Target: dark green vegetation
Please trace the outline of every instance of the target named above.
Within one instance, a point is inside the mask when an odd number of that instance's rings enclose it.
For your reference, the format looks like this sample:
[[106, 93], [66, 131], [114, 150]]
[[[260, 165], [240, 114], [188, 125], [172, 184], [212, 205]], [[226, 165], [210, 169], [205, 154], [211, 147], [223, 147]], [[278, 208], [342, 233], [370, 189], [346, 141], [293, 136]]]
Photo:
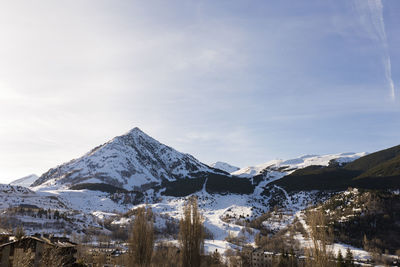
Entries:
[[204, 177], [199, 177], [201, 178], [183, 179], [178, 179], [175, 181], [163, 181], [162, 186], [166, 188], [166, 189], [163, 194], [170, 196], [179, 197], [186, 196], [190, 194], [194, 193], [202, 189], [203, 186], [206, 178]]
[[210, 193], [218, 193], [222, 194], [226, 193], [243, 194], [249, 194], [253, 192], [254, 188], [249, 179], [225, 176], [221, 175], [211, 174], [208, 178], [206, 185], [206, 191]]
[[346, 169], [352, 170], [356, 170], [364, 172], [372, 168], [388, 161], [399, 156], [400, 156], [400, 145], [393, 147], [373, 153], [370, 154], [360, 158], [346, 165]]
[[352, 182], [352, 179], [360, 173], [356, 171], [349, 171], [342, 168], [314, 166], [312, 166], [296, 171], [290, 175], [286, 176], [281, 179], [272, 183], [279, 186], [281, 186], [288, 191], [298, 191], [321, 190], [344, 190], [348, 188]]
[[329, 223], [333, 226], [334, 234], [336, 241], [352, 245], [356, 247], [363, 247], [365, 250], [380, 254], [387, 252], [395, 254], [396, 250], [400, 249], [400, 240], [399, 236], [400, 230], [400, 195], [388, 191], [366, 190], [354, 190], [336, 195], [322, 205], [322, 210], [328, 211], [327, 216]]
[[124, 193], [128, 192], [127, 190], [113, 186], [113, 185], [102, 183], [84, 183], [80, 184], [77, 184], [70, 187], [71, 190], [82, 190], [87, 189], [85, 190], [99, 191], [113, 194], [114, 193], [118, 193], [122, 192]]
[[204, 174], [203, 177], [188, 179], [179, 179], [175, 181], [164, 181], [162, 186], [166, 188], [164, 192], [165, 195], [177, 197], [186, 196], [201, 190], [206, 182], [206, 191], [210, 193], [218, 193], [223, 194], [227, 193], [242, 194], [249, 194], [253, 192], [254, 188], [250, 180], [241, 178], [233, 177], [228, 176], [219, 174]]
[[101, 183], [84, 183], [75, 185], [70, 187], [71, 190], [87, 190], [104, 192], [109, 194], [109, 198], [114, 201], [124, 204], [132, 204], [136, 205], [144, 202], [144, 195], [142, 192], [135, 190], [129, 191], [125, 189], [113, 186], [113, 185]]
[[333, 162], [327, 167], [319, 166], [312, 166], [298, 170], [287, 176], [272, 183], [276, 185], [281, 186], [288, 191], [331, 190], [333, 191], [344, 190], [350, 187], [354, 187], [368, 189], [400, 189], [400, 146], [396, 146], [388, 149], [376, 152], [360, 158], [343, 166]]
[[[242, 194], [249, 194], [253, 192], [254, 188], [250, 180], [241, 178], [227, 176], [227, 175], [203, 173], [200, 177], [194, 178], [186, 178], [178, 179], [175, 181], [163, 181], [161, 187], [157, 186], [157, 190], [165, 187], [164, 195], [179, 197], [186, 196], [201, 190], [206, 182], [206, 191], [210, 193], [218, 193], [223, 194], [227, 193]], [[71, 190], [81, 190], [85, 189], [88, 190], [105, 192], [110, 194], [123, 193], [125, 194], [130, 193], [138, 194], [138, 191], [131, 191], [108, 184], [102, 183], [82, 183], [70, 187]]]
[[400, 156], [397, 156], [397, 157], [369, 169], [357, 178], [361, 179], [365, 177], [381, 177], [396, 176], [400, 176]]

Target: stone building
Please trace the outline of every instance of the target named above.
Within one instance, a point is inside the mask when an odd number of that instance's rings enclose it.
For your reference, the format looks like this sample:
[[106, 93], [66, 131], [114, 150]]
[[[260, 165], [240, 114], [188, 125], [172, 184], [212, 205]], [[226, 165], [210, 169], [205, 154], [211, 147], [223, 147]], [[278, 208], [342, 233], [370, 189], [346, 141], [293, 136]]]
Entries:
[[76, 250], [75, 248], [76, 244], [69, 242], [52, 242], [48, 239], [31, 236], [29, 237], [24, 237], [18, 240], [0, 245], [0, 267], [17, 267], [21, 266], [34, 267], [47, 266], [45, 267], [60, 266], [73, 266], [76, 260], [75, 257]]
[[90, 253], [92, 257], [92, 263], [88, 263], [89, 266], [97, 267], [98, 266], [106, 267], [113, 266], [111, 267], [118, 266], [124, 266], [125, 259], [124, 256], [127, 256], [125, 251], [118, 248], [90, 248]]
[[251, 263], [253, 267], [262, 267], [271, 266], [271, 265], [273, 261], [276, 256], [274, 253], [265, 251], [261, 249], [256, 249], [252, 251], [251, 256]]

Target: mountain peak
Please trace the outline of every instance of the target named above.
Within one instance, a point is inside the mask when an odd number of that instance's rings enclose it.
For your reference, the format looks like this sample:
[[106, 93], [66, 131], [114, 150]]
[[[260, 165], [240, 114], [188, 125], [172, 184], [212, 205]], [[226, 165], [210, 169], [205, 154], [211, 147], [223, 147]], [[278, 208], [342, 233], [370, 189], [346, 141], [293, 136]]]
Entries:
[[160, 184], [164, 181], [173, 181], [178, 179], [198, 177], [202, 173], [215, 173], [215, 170], [197, 160], [193, 156], [179, 152], [174, 149], [159, 142], [145, 133], [137, 127], [122, 135], [114, 138], [108, 142], [93, 149], [80, 158], [71, 161], [58, 166], [45, 173], [35, 182], [33, 186], [38, 186], [42, 184], [74, 185], [80, 183], [104, 183], [129, 190], [139, 190], [143, 186], [147, 186], [151, 184]]
[[139, 137], [144, 137], [147, 139], [153, 139], [152, 137], [147, 134], [138, 127], [135, 127], [121, 135], [117, 136], [108, 142], [109, 143], [114, 141], [115, 140], [128, 139], [132, 138], [135, 139]]
[[126, 133], [126, 135], [130, 135], [135, 134], [133, 135], [140, 134], [145, 134], [139, 127], [135, 127], [133, 128]]

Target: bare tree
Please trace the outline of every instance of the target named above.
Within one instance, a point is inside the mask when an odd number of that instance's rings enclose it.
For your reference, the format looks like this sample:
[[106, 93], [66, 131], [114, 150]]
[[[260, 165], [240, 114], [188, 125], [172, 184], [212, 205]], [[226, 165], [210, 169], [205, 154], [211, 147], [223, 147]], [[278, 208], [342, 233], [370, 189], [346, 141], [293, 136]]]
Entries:
[[44, 248], [42, 252], [42, 255], [39, 261], [39, 266], [55, 267], [62, 266], [72, 266], [75, 262], [74, 254], [77, 252], [76, 248], [67, 248], [59, 247], [51, 245], [44, 245]]
[[132, 233], [129, 242], [130, 250], [132, 258], [131, 266], [150, 266], [152, 254], [153, 254], [154, 238], [153, 215], [151, 208], [149, 207], [145, 208], [143, 207], [137, 209], [137, 213], [133, 224]]
[[201, 262], [201, 256], [203, 252], [204, 248], [204, 235], [203, 218], [198, 209], [197, 197], [190, 197], [187, 201], [184, 207], [183, 213], [183, 217], [180, 222], [180, 228], [179, 239], [181, 251], [181, 259], [183, 267], [196, 267], [200, 266]]
[[180, 266], [179, 250], [175, 245], [166, 243], [167, 242], [161, 242], [155, 249], [154, 255], [152, 261], [152, 267], [175, 267]]
[[316, 210], [310, 212], [307, 217], [310, 230], [310, 235], [313, 245], [309, 252], [308, 250], [309, 261], [307, 265], [312, 266], [328, 266], [332, 265], [332, 260], [333, 256], [332, 252], [328, 248], [328, 244], [333, 241], [333, 234], [332, 230], [328, 227], [326, 218], [324, 213], [320, 210]]

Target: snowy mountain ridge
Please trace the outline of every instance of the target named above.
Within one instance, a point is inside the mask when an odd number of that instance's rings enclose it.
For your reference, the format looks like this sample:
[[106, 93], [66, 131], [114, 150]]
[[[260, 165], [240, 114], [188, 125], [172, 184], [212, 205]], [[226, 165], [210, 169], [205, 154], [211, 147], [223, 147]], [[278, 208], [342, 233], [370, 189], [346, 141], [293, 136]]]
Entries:
[[225, 162], [217, 161], [219, 162], [217, 162], [210, 164], [210, 166], [217, 169], [222, 170], [228, 173], [231, 173], [239, 170], [240, 168], [229, 164]]
[[297, 158], [286, 160], [278, 159], [269, 161], [265, 163], [259, 165], [247, 167], [236, 171], [231, 173], [233, 175], [245, 178], [250, 178], [254, 176], [262, 174], [266, 170], [268, 169], [282, 172], [286, 175], [291, 173], [298, 169], [299, 169], [314, 165], [323, 166], [328, 166], [333, 160], [340, 165], [351, 162], [368, 154], [365, 152], [361, 152], [359, 153], [341, 153], [337, 154], [317, 155], [307, 155], [301, 156]]
[[43, 187], [66, 186], [83, 183], [104, 183], [128, 190], [138, 189], [144, 186], [153, 184], [160, 184], [163, 180], [172, 181], [183, 178], [191, 178], [196, 177], [202, 173], [215, 173], [217, 171], [202, 163], [190, 155], [179, 152], [172, 148], [161, 143], [144, 133], [139, 128], [135, 128], [124, 135], [116, 137], [104, 144], [95, 148], [80, 158], [75, 159], [51, 169], [38, 178], [33, 185], [35, 187]]
[[[7, 185], [0, 185], [0, 211], [7, 216], [14, 225], [24, 225], [24, 229], [29, 233], [46, 230], [48, 232], [59, 234], [83, 233], [89, 227], [98, 229], [106, 234], [109, 230], [103, 225], [106, 219], [114, 225], [127, 226], [133, 220], [132, 210], [146, 203], [151, 207], [155, 215], [155, 226], [160, 233], [167, 232], [166, 227], [173, 222], [178, 222], [183, 213], [183, 205], [189, 196], [197, 196], [200, 210], [204, 216], [204, 225], [214, 238], [205, 241], [207, 251], [212, 252], [216, 249], [222, 252], [234, 246], [225, 238], [229, 235], [239, 236], [246, 235], [246, 242], [253, 243], [258, 232], [257, 228], [252, 229], [251, 233], [245, 231], [244, 222], [253, 220], [269, 212], [269, 216], [261, 224], [263, 228], [273, 232], [281, 231], [298, 219], [303, 220], [300, 212], [310, 205], [326, 200], [346, 189], [301, 189], [295, 182], [299, 179], [303, 183], [302, 177], [292, 173], [298, 170], [312, 166], [329, 166], [328, 170], [335, 169], [343, 170], [351, 165], [342, 166], [368, 154], [366, 153], [343, 153], [323, 155], [306, 155], [287, 160], [277, 159], [258, 165], [240, 169], [223, 162], [217, 162], [208, 166], [188, 154], [181, 153], [157, 141], [144, 133], [136, 127], [126, 134], [114, 138], [108, 142], [95, 148], [81, 157], [70, 161], [49, 170], [34, 182], [33, 186], [26, 188], [14, 184], [31, 183], [27, 176]], [[289, 181], [289, 184], [278, 184], [283, 181]], [[376, 162], [375, 157], [367, 161]], [[296, 184], [294, 190], [288, 186]], [[325, 169], [316, 167], [317, 171]], [[310, 184], [316, 184], [314, 179]]]
[[27, 176], [26, 176], [13, 181], [9, 183], [9, 185], [18, 186], [29, 187], [39, 178], [36, 174], [32, 174]]

